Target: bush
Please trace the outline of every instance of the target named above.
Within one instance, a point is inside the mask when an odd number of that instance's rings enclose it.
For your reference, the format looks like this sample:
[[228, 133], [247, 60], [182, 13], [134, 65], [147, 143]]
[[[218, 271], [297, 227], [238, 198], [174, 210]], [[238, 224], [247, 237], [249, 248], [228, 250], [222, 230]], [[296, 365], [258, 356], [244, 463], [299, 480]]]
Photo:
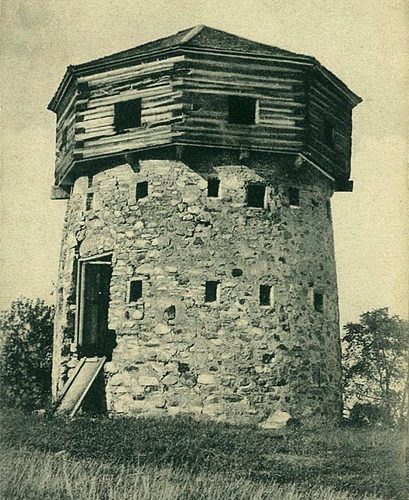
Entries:
[[0, 357], [0, 400], [5, 405], [30, 410], [42, 408], [49, 402], [51, 393], [51, 377], [53, 326], [54, 308], [40, 299], [32, 300], [25, 298], [20, 298], [12, 302], [10, 309], [0, 313], [0, 333], [1, 337], [0, 344], [1, 348]]
[[369, 403], [356, 403], [351, 410], [349, 417], [352, 424], [359, 426], [382, 424], [387, 425], [392, 425], [393, 422], [389, 414], [384, 407], [375, 404]]

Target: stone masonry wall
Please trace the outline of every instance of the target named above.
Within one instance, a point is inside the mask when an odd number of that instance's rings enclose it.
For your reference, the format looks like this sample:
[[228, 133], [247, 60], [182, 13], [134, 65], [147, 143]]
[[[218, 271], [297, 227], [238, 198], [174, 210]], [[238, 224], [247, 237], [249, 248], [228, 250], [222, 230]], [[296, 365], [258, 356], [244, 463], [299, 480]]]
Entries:
[[[140, 161], [136, 169], [125, 163], [93, 176], [91, 188], [87, 177], [79, 177], [75, 183], [67, 211], [61, 255], [56, 321], [54, 368], [54, 390], [58, 393], [77, 361], [75, 335], [75, 299], [77, 259], [112, 252], [113, 270], [110, 289], [109, 328], [116, 330], [117, 342], [112, 361], [105, 365], [106, 391], [109, 411], [131, 414], [173, 414], [187, 412], [235, 422], [262, 421], [276, 410], [288, 411], [293, 417], [323, 416], [332, 419], [339, 417], [341, 407], [338, 303], [331, 217], [329, 203], [332, 191], [329, 181], [312, 167], [264, 156], [252, 157], [245, 165], [207, 159], [205, 154], [198, 162], [159, 160]], [[246, 207], [246, 185], [249, 181], [267, 184], [266, 209]], [[219, 302], [205, 303], [205, 281], [219, 281]], [[132, 279], [143, 280], [143, 297], [129, 304], [129, 284]], [[259, 306], [259, 284], [267, 284], [273, 287], [271, 306]], [[219, 198], [207, 197], [207, 178], [217, 176], [220, 180]], [[290, 186], [300, 188], [300, 207], [289, 207], [288, 190]], [[148, 196], [138, 201], [135, 196], [136, 182], [148, 181]], [[324, 294], [324, 312], [314, 309], [314, 290]], [[89, 191], [94, 192], [92, 209], [86, 210], [86, 198]]]

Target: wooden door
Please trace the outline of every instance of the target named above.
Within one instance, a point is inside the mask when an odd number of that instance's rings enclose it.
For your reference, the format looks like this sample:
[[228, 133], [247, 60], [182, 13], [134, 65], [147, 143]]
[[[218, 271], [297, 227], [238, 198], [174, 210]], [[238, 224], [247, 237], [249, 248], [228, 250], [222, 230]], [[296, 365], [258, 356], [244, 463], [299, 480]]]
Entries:
[[113, 348], [115, 345], [114, 334], [108, 330], [108, 316], [110, 281], [112, 272], [111, 264], [107, 262], [91, 262], [82, 262], [81, 273], [81, 297], [80, 338], [80, 346], [81, 354], [87, 357], [98, 356], [106, 356], [111, 357]]

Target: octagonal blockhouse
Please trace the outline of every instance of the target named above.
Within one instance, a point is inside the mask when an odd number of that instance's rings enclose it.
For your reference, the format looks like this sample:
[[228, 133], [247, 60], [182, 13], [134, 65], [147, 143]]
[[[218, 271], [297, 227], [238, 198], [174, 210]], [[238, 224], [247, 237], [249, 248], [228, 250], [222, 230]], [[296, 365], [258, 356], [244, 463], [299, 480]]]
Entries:
[[338, 305], [330, 200], [335, 190], [350, 190], [351, 110], [361, 100], [313, 58], [256, 43], [207, 27], [199, 26], [142, 46], [78, 66], [70, 67], [49, 106], [57, 115], [57, 158], [53, 198], [69, 198], [63, 236], [57, 297], [53, 379], [54, 394], [63, 408], [74, 412], [82, 405], [126, 414], [187, 412], [232, 421], [261, 421], [279, 409], [299, 418], [316, 415], [334, 420], [340, 416], [341, 407]]

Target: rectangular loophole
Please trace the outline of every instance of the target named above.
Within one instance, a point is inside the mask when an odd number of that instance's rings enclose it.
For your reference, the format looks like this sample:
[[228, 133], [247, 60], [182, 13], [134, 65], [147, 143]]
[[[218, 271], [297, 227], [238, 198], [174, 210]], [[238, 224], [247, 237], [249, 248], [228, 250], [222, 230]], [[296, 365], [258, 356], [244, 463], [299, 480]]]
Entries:
[[212, 197], [215, 198], [219, 197], [219, 194], [220, 180], [216, 178], [209, 178], [208, 180], [207, 193], [208, 197]]
[[141, 99], [136, 99], [132, 100], [120, 102], [114, 104], [114, 126], [116, 132], [122, 132], [128, 129], [139, 127], [141, 126]]
[[140, 182], [136, 184], [136, 188], [135, 192], [136, 200], [138, 200], [144, 198], [148, 196], [148, 182], [146, 181], [142, 182]]
[[248, 97], [238, 96], [228, 96], [228, 123], [233, 124], [255, 124], [256, 116], [256, 99]]
[[289, 187], [288, 194], [289, 199], [289, 203], [291, 207], [299, 207], [300, 205], [300, 196], [299, 189], [295, 187]]
[[271, 285], [267, 285], [263, 284], [265, 285], [260, 285], [259, 290], [259, 305], [262, 306], [270, 306], [272, 302], [272, 287]]
[[205, 301], [206, 303], [217, 302], [219, 297], [219, 282], [215, 281], [206, 281], [205, 288]]
[[324, 297], [323, 293], [316, 291], [314, 291], [314, 299], [313, 297], [314, 303], [314, 309], [318, 312], [323, 313], [324, 311]]
[[246, 187], [246, 201], [248, 207], [261, 208], [265, 208], [265, 197], [266, 185], [258, 183], [256, 184], [248, 184]]
[[92, 209], [93, 205], [94, 193], [90, 192], [92, 193], [87, 193], [86, 198], [86, 211], [88, 211]]
[[141, 280], [132, 280], [131, 282], [130, 280], [129, 291], [129, 302], [135, 302], [142, 298], [143, 285]]

